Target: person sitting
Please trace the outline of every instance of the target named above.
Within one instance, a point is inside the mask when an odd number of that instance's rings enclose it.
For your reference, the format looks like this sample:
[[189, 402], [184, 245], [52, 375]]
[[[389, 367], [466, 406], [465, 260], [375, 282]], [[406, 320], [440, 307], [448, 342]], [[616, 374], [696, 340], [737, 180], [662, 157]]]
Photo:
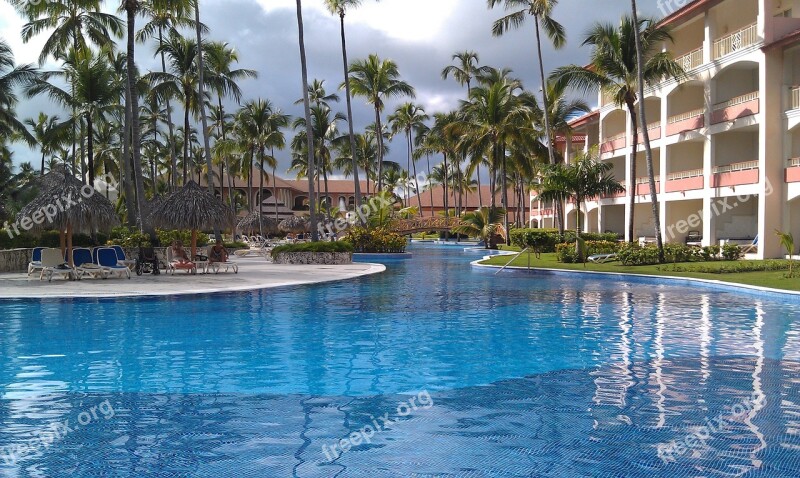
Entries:
[[209, 261], [212, 263], [218, 262], [223, 263], [227, 262], [229, 255], [221, 240], [217, 240], [215, 245], [211, 247], [209, 257]]
[[181, 241], [175, 240], [170, 248], [171, 258], [171, 265], [176, 269], [185, 269], [189, 270], [195, 268], [195, 264], [190, 260], [186, 251], [185, 250]]

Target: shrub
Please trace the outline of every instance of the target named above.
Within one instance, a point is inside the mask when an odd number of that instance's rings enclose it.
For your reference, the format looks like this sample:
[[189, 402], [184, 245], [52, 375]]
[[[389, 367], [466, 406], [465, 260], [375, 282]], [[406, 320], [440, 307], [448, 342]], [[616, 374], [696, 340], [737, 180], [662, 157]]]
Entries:
[[[512, 244], [522, 249], [528, 248], [538, 253], [547, 253], [556, 252], [556, 245], [562, 243], [575, 243], [575, 232], [570, 230], [565, 231], [564, 236], [560, 235], [557, 229], [526, 229], [513, 229], [510, 234]], [[589, 243], [592, 242], [617, 243], [619, 237], [614, 233], [581, 233], [580, 237]]]
[[273, 259], [277, 258], [278, 255], [282, 253], [308, 252], [315, 253], [352, 253], [353, 249], [352, 245], [344, 241], [338, 241], [334, 242], [316, 242], [284, 245], [276, 247], [270, 252]]
[[578, 263], [582, 262], [582, 258], [580, 256], [576, 251], [576, 246], [574, 242], [572, 243], [560, 243], [555, 246], [557, 259], [559, 262], [566, 263]]
[[343, 240], [349, 243], [355, 252], [364, 253], [401, 253], [405, 251], [407, 241], [405, 237], [389, 230], [383, 227], [369, 228], [356, 226], [349, 229]]
[[[684, 262], [689, 262], [695, 260], [697, 257], [697, 249], [684, 244], [666, 243], [664, 247], [665, 258], [667, 262], [675, 263]], [[656, 254], [657, 252], [657, 246], [656, 248]]]
[[713, 245], [709, 246], [705, 246], [701, 249], [699, 253], [703, 260], [706, 261], [719, 260], [720, 256], [721, 248], [719, 245]]
[[250, 246], [242, 242], [238, 242], [234, 241], [236, 242], [228, 242], [224, 243], [224, 247], [228, 249], [246, 249]]
[[141, 232], [137, 229], [124, 226], [113, 228], [108, 241], [113, 244], [128, 248], [149, 247], [151, 246], [151, 240], [149, 235]]
[[22, 232], [18, 235], [14, 235], [13, 230], [10, 237], [9, 231], [0, 228], [0, 249], [32, 248], [38, 245], [38, 240], [31, 234], [27, 232]]
[[722, 255], [724, 259], [729, 261], [733, 261], [741, 259], [744, 255], [741, 249], [737, 244], [727, 243], [722, 248]]
[[658, 264], [658, 251], [657, 247], [651, 246], [642, 247], [634, 243], [627, 243], [620, 247], [618, 254], [621, 264], [628, 266], [647, 265]]
[[[163, 246], [167, 246], [176, 240], [181, 241], [185, 246], [191, 243], [191, 230], [163, 230], [157, 229], [156, 232], [159, 242]], [[197, 238], [197, 246], [202, 247], [208, 245], [209, 241], [209, 235], [198, 231]]]
[[723, 263], [720, 265], [710, 265], [700, 264], [685, 266], [674, 266], [671, 270], [678, 272], [692, 272], [716, 274], [755, 272], [781, 271], [789, 269], [789, 261], [785, 260], [766, 260], [753, 262], [745, 261], [741, 262]]
[[[617, 253], [620, 248], [620, 243], [616, 242], [607, 241], [601, 240], [597, 241], [593, 240], [586, 240], [586, 250], [589, 255], [596, 254], [606, 254]], [[572, 243], [574, 248], [574, 241], [573, 243]]]

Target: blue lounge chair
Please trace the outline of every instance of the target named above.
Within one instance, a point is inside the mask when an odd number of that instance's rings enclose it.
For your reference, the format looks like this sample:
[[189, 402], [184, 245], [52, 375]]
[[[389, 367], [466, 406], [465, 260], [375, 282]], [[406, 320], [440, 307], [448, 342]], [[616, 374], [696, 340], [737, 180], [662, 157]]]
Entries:
[[72, 250], [73, 265], [77, 275], [78, 280], [80, 280], [86, 275], [97, 278], [107, 279], [107, 270], [92, 261], [92, 251], [87, 248], [76, 248]]
[[758, 247], [759, 237], [760, 236], [756, 235], [751, 244], [745, 245], [740, 246], [740, 247], [742, 254], [753, 253], [757, 253], [758, 251]]
[[41, 257], [42, 255], [42, 251], [46, 248], [42, 247], [35, 247], [32, 252], [32, 256], [31, 260], [28, 265], [28, 272], [27, 274], [29, 278], [34, 272], [42, 270], [42, 261]]
[[136, 260], [131, 260], [127, 258], [124, 250], [120, 245], [116, 245], [109, 246], [114, 249], [117, 255], [119, 265], [122, 265], [132, 269], [136, 266]]
[[129, 280], [131, 277], [129, 267], [119, 265], [116, 252], [113, 248], [107, 247], [97, 248], [97, 253], [98, 265], [105, 269], [108, 275], [115, 274], [121, 276], [126, 276]]

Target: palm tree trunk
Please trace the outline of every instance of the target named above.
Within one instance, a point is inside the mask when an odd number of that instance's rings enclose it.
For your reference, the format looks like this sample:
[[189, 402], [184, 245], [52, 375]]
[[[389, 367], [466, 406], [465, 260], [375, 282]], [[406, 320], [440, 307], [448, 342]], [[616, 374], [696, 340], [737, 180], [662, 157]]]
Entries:
[[431, 217], [435, 217], [434, 206], [434, 200], [433, 189], [430, 177], [431, 177], [430, 155], [426, 153], [427, 170], [428, 178], [428, 185], [431, 203], [430, 209], [431, 211]]
[[443, 186], [443, 198], [444, 214], [446, 218], [449, 217], [448, 202], [448, 174], [447, 157], [446, 153], [442, 156], [444, 157], [443, 166], [443, 178], [442, 182]]
[[94, 166], [93, 143], [93, 128], [91, 114], [87, 113], [86, 115], [87, 133], [88, 166], [89, 172], [89, 185], [94, 188], [95, 172]]
[[637, 63], [637, 77], [639, 100], [639, 112], [642, 130], [644, 138], [646, 159], [653, 217], [655, 226], [655, 231], [659, 253], [659, 263], [665, 263], [665, 258], [663, 240], [661, 233], [660, 212], [656, 189], [652, 151], [649, 135], [647, 128], [646, 112], [644, 102], [644, 89], [642, 48], [640, 35], [636, 0], [631, 0], [632, 13], [633, 23], [636, 28], [635, 33], [635, 39]]
[[257, 212], [258, 215], [259, 233], [264, 238], [262, 219], [263, 196], [264, 186], [264, 156], [265, 156], [263, 148], [260, 148], [260, 158], [259, 175], [260, 179], [259, 188], [259, 202]]
[[480, 176], [480, 162], [476, 167], [476, 173], [478, 192], [479, 204], [479, 208], [483, 207], [482, 196], [482, 192]]
[[317, 226], [314, 181], [315, 158], [314, 155], [314, 143], [308, 89], [308, 76], [303, 27], [302, 6], [301, 0], [296, 0], [297, 19], [298, 27], [298, 38], [301, 62], [302, 90], [303, 94], [304, 112], [306, 127], [308, 163], [309, 203], [310, 222], [312, 242], [317, 242], [319, 237]]
[[136, 71], [135, 60], [135, 19], [139, 6], [139, 0], [126, 0], [127, 24], [127, 53], [126, 57], [127, 67], [127, 81], [130, 94], [131, 112], [131, 148], [133, 163], [133, 174], [136, 193], [136, 209], [137, 225], [142, 232], [143, 230], [142, 204], [145, 200], [143, 180], [139, 115], [138, 94], [135, 89], [135, 79], [134, 75]]
[[[279, 218], [278, 214], [277, 191], [276, 180], [275, 167], [273, 167], [272, 170], [273, 190], [273, 194], [275, 214], [275, 219], [277, 223]], [[274, 157], [274, 152], [273, 154], [273, 159]]]
[[629, 191], [629, 201], [630, 215], [628, 225], [628, 230], [629, 242], [634, 243], [635, 215], [635, 202], [637, 190], [636, 178], [637, 170], [638, 125], [636, 112], [634, 102], [630, 97], [626, 101], [631, 118], [631, 124], [633, 128], [633, 134], [631, 150], [632, 157], [630, 162], [628, 180], [626, 185]]
[[[502, 155], [502, 198], [503, 204], [505, 208], [508, 209], [508, 198], [507, 187], [506, 156], [505, 151], [501, 151]], [[510, 240], [508, 215], [506, 209], [506, 214], [504, 216], [504, 225], [506, 233], [506, 245], [511, 245]]]
[[353, 166], [353, 173], [355, 193], [355, 207], [359, 208], [361, 204], [361, 195], [357, 156], [356, 152], [357, 150], [356, 146], [353, 119], [351, 100], [350, 84], [348, 70], [348, 64], [345, 29], [344, 23], [345, 13], [344, 8], [339, 11], [340, 17], [340, 25], [342, 49], [342, 54], [344, 70], [344, 83], [345, 87], [349, 137]]
[[41, 161], [40, 176], [43, 176], [45, 173], [45, 153], [43, 149]]
[[251, 213], [254, 212], [253, 204], [254, 196], [253, 191], [253, 187], [252, 168], [254, 156], [254, 150], [252, 146], [248, 152], [248, 159], [249, 157], [248, 166], [248, 208]]
[[[168, 138], [170, 157], [170, 179], [171, 177], [170, 188], [173, 192], [176, 188], [177, 176], [177, 157], [174, 145], [175, 141], [174, 128], [172, 117], [172, 110], [169, 97], [167, 96], [165, 103], [166, 107], [167, 121], [169, 138]], [[166, 68], [165, 53], [161, 50], [161, 60], [162, 72], [166, 73]], [[159, 26], [158, 35], [159, 48], [163, 46], [163, 35], [162, 28]]]
[[[540, 78], [542, 89], [542, 97], [543, 103], [545, 134], [545, 140], [547, 144], [548, 156], [550, 164], [555, 164], [556, 160], [554, 155], [551, 137], [551, 132], [549, 115], [550, 113], [548, 96], [547, 95], [547, 83], [545, 78], [542, 53], [539, 20], [539, 16], [535, 14], [534, 19], [535, 28]], [[554, 214], [560, 230], [563, 231], [564, 225], [563, 211], [560, 205], [554, 208]]]
[[183, 150], [183, 185], [187, 182], [188, 167], [189, 159], [190, 126], [189, 119], [189, 103], [190, 99], [188, 93], [185, 97], [184, 127]]
[[376, 128], [376, 135], [378, 151], [377, 154], [378, 166], [377, 191], [379, 192], [383, 190], [383, 134], [380, 113], [376, 100], [375, 108]]
[[412, 163], [416, 192], [418, 203], [419, 211], [419, 215], [421, 218], [423, 214], [422, 209], [421, 196], [422, 192], [420, 191], [417, 173], [416, 166], [416, 162], [413, 158], [413, 137], [410, 131], [409, 133], [409, 147], [410, 155]]
[[124, 120], [123, 143], [123, 152], [120, 169], [123, 176], [123, 181], [122, 181], [125, 197], [127, 221], [128, 226], [134, 226], [136, 223], [136, 210], [135, 195], [133, 185], [134, 182], [131, 164], [131, 143], [130, 139], [131, 133], [131, 105], [130, 98], [131, 94], [130, 87], [130, 83], [126, 81], [125, 88], [125, 105]]

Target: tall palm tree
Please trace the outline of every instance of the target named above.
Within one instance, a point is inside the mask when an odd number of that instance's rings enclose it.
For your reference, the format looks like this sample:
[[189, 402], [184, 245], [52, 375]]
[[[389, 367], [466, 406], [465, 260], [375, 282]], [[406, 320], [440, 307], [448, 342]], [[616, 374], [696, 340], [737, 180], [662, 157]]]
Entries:
[[41, 152], [41, 158], [40, 175], [44, 175], [45, 167], [46, 157], [54, 154], [59, 148], [65, 142], [66, 138], [64, 125], [57, 115], [49, 116], [45, 112], [40, 112], [36, 120], [30, 118], [25, 120], [24, 124], [28, 126]]
[[0, 38], [0, 145], [5, 145], [12, 135], [21, 135], [33, 144], [36, 140], [28, 131], [23, 123], [18, 120], [15, 113], [15, 108], [18, 102], [16, 91], [19, 86], [25, 87], [38, 79], [38, 71], [31, 65], [23, 65], [15, 66], [14, 56], [10, 47], [4, 40]]
[[355, 202], [355, 207], [359, 208], [361, 204], [361, 196], [357, 157], [357, 150], [356, 139], [354, 131], [352, 108], [352, 98], [350, 80], [348, 72], [348, 59], [346, 41], [345, 25], [344, 20], [348, 9], [357, 7], [361, 4], [361, 0], [325, 0], [325, 4], [330, 13], [338, 15], [340, 19], [340, 31], [342, 50], [343, 69], [347, 111], [347, 119], [349, 131], [349, 135], [350, 155], [353, 163], [351, 168], [354, 182]]
[[[639, 102], [639, 111], [641, 127], [644, 137], [645, 152], [652, 211], [659, 254], [659, 263], [665, 263], [665, 256], [663, 242], [663, 238], [661, 232], [660, 209], [657, 197], [655, 181], [652, 150], [647, 126], [646, 109], [643, 100]], [[644, 55], [640, 30], [636, 28], [634, 34], [636, 54], [638, 97], [644, 99], [644, 80], [643, 76], [644, 68]], [[632, 18], [634, 24], [639, 24], [636, 0], [631, 0]]]
[[[365, 97], [368, 103], [373, 105], [375, 113], [375, 122], [377, 131], [383, 131], [381, 116], [384, 106], [384, 101], [388, 98], [404, 96], [415, 97], [415, 90], [411, 85], [399, 79], [400, 74], [396, 63], [391, 60], [381, 60], [377, 55], [372, 54], [365, 60], [357, 60], [350, 65], [349, 76], [353, 95]], [[378, 144], [378, 191], [382, 190], [383, 162], [383, 135], [377, 134]]]
[[406, 138], [407, 154], [407, 170], [413, 169], [413, 180], [417, 194], [420, 217], [422, 214], [422, 208], [421, 197], [416, 167], [416, 160], [414, 157], [414, 132], [420, 128], [430, 117], [425, 112], [424, 108], [409, 102], [398, 106], [393, 114], [388, 117], [393, 134], [403, 132]]
[[312, 128], [309, 96], [307, 87], [308, 83], [308, 73], [305, 46], [304, 32], [302, 10], [302, 0], [296, 0], [296, 5], [298, 29], [298, 40], [301, 62], [301, 73], [304, 104], [304, 114], [306, 122], [307, 157], [308, 161], [309, 206], [310, 222], [312, 242], [317, 242], [319, 239], [319, 233], [317, 228], [316, 203], [314, 184], [314, 145]]
[[[650, 85], [658, 83], [667, 78], [679, 79], [686, 75], [684, 71], [674, 60], [669, 52], [662, 51], [663, 42], [672, 41], [669, 30], [652, 19], [642, 19], [636, 22], [629, 16], [623, 16], [618, 27], [608, 24], [597, 23], [591, 30], [582, 44], [593, 46], [590, 65], [586, 67], [575, 65], [559, 67], [552, 73], [551, 78], [558, 84], [566, 84], [585, 92], [591, 89], [599, 88], [603, 93], [613, 97], [617, 107], [625, 106], [629, 114], [633, 133], [633, 140], [631, 146], [631, 157], [628, 178], [630, 217], [628, 225], [628, 239], [634, 241], [634, 214], [636, 191], [636, 159], [639, 125], [637, 120], [636, 101], [643, 100], [638, 92], [639, 85], [643, 83]], [[642, 55], [645, 59], [641, 72], [637, 65], [638, 63], [635, 44], [637, 31], [641, 32], [641, 45]]]
[[[518, 28], [522, 26], [529, 15], [534, 19], [540, 78], [542, 88], [543, 110], [549, 110], [549, 103], [546, 88], [542, 51], [541, 31], [543, 30], [545, 34], [556, 49], [563, 47], [566, 42], [566, 36], [564, 28], [561, 24], [552, 18], [552, 13], [559, 0], [487, 0], [489, 8], [493, 8], [502, 3], [506, 11], [513, 10], [513, 12], [497, 20], [493, 25], [492, 33], [496, 36], [501, 36], [511, 28]], [[545, 127], [545, 138], [548, 149], [548, 156], [551, 164], [555, 163], [549, 119], [546, 115], [544, 119]]]
[[553, 165], [549, 165], [545, 168], [538, 194], [541, 199], [547, 201], [572, 201], [576, 211], [576, 237], [579, 237], [581, 228], [580, 215], [587, 199], [597, 196], [622, 192], [626, 189], [610, 173], [612, 167], [609, 163], [600, 161], [597, 147], [593, 147], [587, 152], [580, 153], [571, 164], [560, 163]]
[[[62, 70], [43, 73], [41, 79], [28, 88], [28, 95], [46, 94], [55, 101], [66, 107], [75, 109], [80, 115], [72, 121], [83, 120], [86, 125], [86, 131], [88, 162], [89, 184], [94, 185], [95, 173], [93, 152], [94, 130], [94, 122], [100, 117], [112, 110], [119, 95], [120, 88], [119, 79], [109, 63], [107, 56], [102, 53], [96, 55], [91, 49], [72, 51], [69, 55]], [[71, 83], [74, 94], [48, 81], [53, 78], [65, 78]]]
[[461, 218], [462, 224], [453, 229], [454, 233], [480, 237], [484, 242], [485, 249], [496, 249], [495, 237], [498, 236], [504, 237], [508, 235], [503, 225], [506, 214], [504, 209], [483, 207], [475, 211], [466, 214]]
[[135, 38], [136, 34], [135, 21], [140, 9], [140, 0], [122, 0], [121, 7], [126, 13], [127, 35], [126, 58], [126, 82], [125, 86], [126, 94], [126, 119], [125, 128], [130, 129], [131, 139], [130, 151], [133, 164], [133, 174], [136, 193], [136, 213], [137, 223], [141, 230], [143, 226], [142, 204], [145, 200], [144, 189], [143, 168], [141, 154], [141, 134], [139, 118], [139, 95], [135, 88], [136, 80], [138, 76], [135, 64]]
[[[156, 38], [158, 47], [156, 55], [160, 56], [162, 74], [167, 72], [165, 51], [161, 47], [164, 42], [165, 33], [168, 37], [178, 33], [177, 29], [183, 27], [195, 29], [196, 25], [191, 15], [191, 0], [141, 0], [139, 8], [147, 21], [137, 33], [137, 41], [143, 42], [151, 38]], [[163, 98], [167, 111], [168, 141], [170, 168], [171, 187], [174, 191], [177, 184], [177, 158], [174, 145], [175, 141], [174, 125], [172, 119], [171, 97], [167, 96]], [[205, 32], [207, 28], [201, 25]]]
[[[458, 113], [454, 111], [446, 113], [434, 113], [434, 123], [425, 137], [425, 140], [418, 151], [427, 154], [442, 154], [443, 162], [439, 168], [439, 181], [442, 186], [443, 202], [445, 218], [449, 216], [448, 173], [449, 169], [448, 164], [448, 158], [455, 158], [458, 147], [459, 138], [455, 131], [455, 127], [461, 123]], [[434, 167], [430, 173], [430, 177], [435, 180], [437, 167]]]

